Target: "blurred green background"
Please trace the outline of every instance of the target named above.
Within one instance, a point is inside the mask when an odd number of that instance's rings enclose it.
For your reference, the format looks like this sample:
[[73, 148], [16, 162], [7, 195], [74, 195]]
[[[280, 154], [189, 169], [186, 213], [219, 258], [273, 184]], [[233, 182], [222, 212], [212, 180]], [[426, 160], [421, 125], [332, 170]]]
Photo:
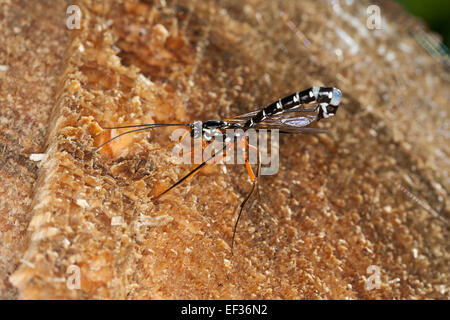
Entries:
[[430, 29], [442, 35], [445, 45], [449, 48], [450, 40], [450, 0], [397, 0], [404, 8], [412, 14], [419, 17], [426, 22]]

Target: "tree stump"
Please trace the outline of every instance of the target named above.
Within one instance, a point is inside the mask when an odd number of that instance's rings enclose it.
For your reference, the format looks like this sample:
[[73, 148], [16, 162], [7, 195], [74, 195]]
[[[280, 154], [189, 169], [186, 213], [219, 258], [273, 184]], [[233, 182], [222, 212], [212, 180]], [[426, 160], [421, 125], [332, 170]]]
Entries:
[[[68, 5], [65, 1], [19, 1], [2, 4], [0, 64], [0, 164], [0, 227], [3, 233], [0, 245], [1, 298], [126, 299], [402, 299], [427, 298], [448, 299], [449, 277], [449, 115], [449, 72], [418, 43], [429, 33], [416, 29], [420, 22], [389, 1], [370, 1], [253, 1], [99, 1], [83, 0], [75, 3], [82, 12], [77, 29], [76, 9], [66, 12]], [[91, 150], [114, 133], [101, 128], [130, 124], [155, 123], [187, 123], [197, 120], [221, 119], [257, 109], [292, 92], [319, 85], [339, 87], [344, 97], [336, 117], [319, 125], [332, 131], [329, 135], [288, 135], [280, 137], [280, 167], [276, 175], [260, 177], [261, 200], [240, 218], [233, 254], [230, 245], [237, 208], [251, 185], [242, 165], [212, 165], [156, 203], [153, 197], [183, 176], [190, 166], [170, 166], [170, 150], [150, 151], [162, 145], [170, 129], [139, 133], [109, 144], [97, 154]], [[80, 272], [79, 288], [73, 278]]]

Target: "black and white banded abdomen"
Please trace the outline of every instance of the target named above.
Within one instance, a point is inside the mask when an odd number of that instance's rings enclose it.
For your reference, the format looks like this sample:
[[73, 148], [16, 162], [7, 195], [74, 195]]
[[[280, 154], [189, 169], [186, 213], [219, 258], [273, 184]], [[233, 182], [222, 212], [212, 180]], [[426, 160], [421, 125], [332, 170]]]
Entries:
[[250, 119], [247, 122], [244, 126], [250, 128], [255, 126], [268, 118], [273, 116], [295, 108], [301, 105], [312, 103], [319, 103], [319, 110], [318, 119], [327, 118], [335, 114], [339, 105], [342, 95], [341, 91], [339, 89], [331, 87], [313, 87], [308, 89], [294, 93], [278, 100], [267, 106]]

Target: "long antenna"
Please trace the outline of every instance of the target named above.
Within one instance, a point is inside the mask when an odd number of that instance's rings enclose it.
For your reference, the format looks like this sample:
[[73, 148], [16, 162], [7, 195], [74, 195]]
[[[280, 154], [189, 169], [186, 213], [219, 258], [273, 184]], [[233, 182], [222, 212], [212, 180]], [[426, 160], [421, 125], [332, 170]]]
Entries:
[[115, 129], [126, 128], [141, 127], [145, 127], [143, 128], [137, 129], [124, 132], [108, 140], [99, 146], [94, 149], [93, 152], [95, 152], [102, 148], [103, 146], [120, 137], [127, 134], [151, 129], [161, 127], [172, 127], [177, 126], [186, 127], [190, 127], [190, 124], [144, 124], [140, 125], [132, 125], [113, 127], [108, 127], [103, 129]]

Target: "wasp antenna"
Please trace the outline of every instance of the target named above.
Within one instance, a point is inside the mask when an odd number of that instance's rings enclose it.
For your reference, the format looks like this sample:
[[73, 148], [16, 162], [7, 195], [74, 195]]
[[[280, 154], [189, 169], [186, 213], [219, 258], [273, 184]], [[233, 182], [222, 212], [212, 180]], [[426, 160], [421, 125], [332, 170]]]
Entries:
[[111, 127], [104, 127], [103, 129], [115, 129], [130, 128], [147, 127], [149, 128], [160, 127], [179, 126], [188, 127], [191, 125], [189, 124], [141, 124], [137, 125], [130, 125]]
[[144, 128], [141, 128], [124, 132], [108, 140], [99, 146], [94, 149], [93, 152], [97, 151], [107, 144], [116, 139], [124, 135], [128, 134], [147, 130], [160, 127], [166, 127], [177, 126], [188, 127], [191, 125], [187, 124], [149, 124], [145, 125], [134, 125], [117, 127], [105, 128], [106, 129], [113, 129], [126, 128], [139, 127], [144, 126]]

